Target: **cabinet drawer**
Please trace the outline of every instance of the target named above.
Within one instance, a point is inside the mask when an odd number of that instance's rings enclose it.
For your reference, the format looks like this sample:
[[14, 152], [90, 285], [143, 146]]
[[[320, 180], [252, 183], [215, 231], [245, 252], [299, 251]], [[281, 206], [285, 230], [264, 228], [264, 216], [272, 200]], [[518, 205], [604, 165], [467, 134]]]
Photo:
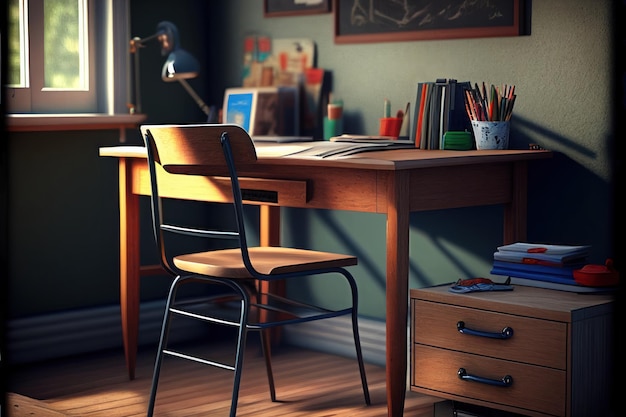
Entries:
[[[411, 384], [414, 391], [420, 391], [430, 395], [441, 396], [462, 401], [473, 400], [483, 401], [508, 407], [514, 407], [524, 410], [529, 410], [554, 415], [565, 415], [566, 393], [566, 371], [513, 362], [418, 344], [413, 344], [413, 363], [411, 375]], [[513, 379], [509, 386], [498, 386], [476, 381], [462, 379], [457, 375], [460, 368], [466, 369], [467, 374], [498, 381], [508, 375]]]
[[[419, 300], [414, 300], [413, 319], [413, 336], [416, 343], [508, 360], [567, 370], [567, 327], [565, 323], [506, 314], [485, 310]], [[506, 326], [513, 330], [513, 336], [507, 339], [499, 339], [460, 333], [457, 328], [458, 322], [463, 322], [466, 328], [491, 333], [501, 333]]]

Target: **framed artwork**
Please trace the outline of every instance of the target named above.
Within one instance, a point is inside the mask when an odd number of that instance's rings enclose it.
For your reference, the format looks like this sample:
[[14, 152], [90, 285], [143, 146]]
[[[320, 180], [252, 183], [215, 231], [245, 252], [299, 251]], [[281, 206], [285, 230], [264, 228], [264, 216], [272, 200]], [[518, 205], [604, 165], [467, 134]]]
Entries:
[[530, 34], [530, 26], [526, 19], [530, 14], [530, 0], [498, 0], [482, 1], [446, 0], [334, 0], [334, 17], [335, 43], [389, 42], [403, 41], [486, 37], [513, 36]]
[[324, 13], [330, 12], [330, 6], [331, 0], [309, 0], [305, 1], [301, 0], [264, 0], [264, 17], [289, 16]]

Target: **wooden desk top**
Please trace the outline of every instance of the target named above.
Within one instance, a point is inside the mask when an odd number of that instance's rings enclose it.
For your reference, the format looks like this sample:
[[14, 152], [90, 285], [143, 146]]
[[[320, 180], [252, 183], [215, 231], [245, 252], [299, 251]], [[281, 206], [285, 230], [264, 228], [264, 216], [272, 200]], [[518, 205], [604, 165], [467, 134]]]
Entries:
[[[317, 166], [385, 170], [399, 170], [419, 168], [477, 164], [532, 160], [543, 159], [552, 157], [552, 152], [548, 150], [476, 150], [464, 151], [442, 150], [399, 149], [395, 150], [373, 151], [362, 152], [338, 159], [320, 158], [270, 157], [259, 155], [259, 164], [279, 165]], [[142, 158], [146, 157], [145, 147], [140, 146], [101, 147], [98, 155], [111, 157]], [[264, 144], [264, 146], [281, 146]]]

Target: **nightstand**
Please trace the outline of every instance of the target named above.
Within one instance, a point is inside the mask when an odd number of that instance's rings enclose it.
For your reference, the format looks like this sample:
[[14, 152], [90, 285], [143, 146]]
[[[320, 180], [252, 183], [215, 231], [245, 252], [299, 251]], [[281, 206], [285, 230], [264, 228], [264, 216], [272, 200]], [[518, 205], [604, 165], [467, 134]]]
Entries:
[[411, 390], [433, 396], [531, 416], [603, 416], [608, 414], [611, 391], [612, 311], [614, 298], [609, 294], [581, 294], [524, 286], [515, 286], [513, 291], [499, 291], [459, 294], [448, 292], [449, 285], [411, 290]]

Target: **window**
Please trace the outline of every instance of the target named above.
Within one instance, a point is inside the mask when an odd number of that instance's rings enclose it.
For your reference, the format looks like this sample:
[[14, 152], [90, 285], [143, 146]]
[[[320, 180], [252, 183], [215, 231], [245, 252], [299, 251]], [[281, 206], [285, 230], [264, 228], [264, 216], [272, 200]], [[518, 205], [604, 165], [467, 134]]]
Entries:
[[8, 0], [8, 79], [7, 109], [13, 113], [126, 113], [126, 77], [113, 77], [113, 73], [127, 74], [128, 0]]

